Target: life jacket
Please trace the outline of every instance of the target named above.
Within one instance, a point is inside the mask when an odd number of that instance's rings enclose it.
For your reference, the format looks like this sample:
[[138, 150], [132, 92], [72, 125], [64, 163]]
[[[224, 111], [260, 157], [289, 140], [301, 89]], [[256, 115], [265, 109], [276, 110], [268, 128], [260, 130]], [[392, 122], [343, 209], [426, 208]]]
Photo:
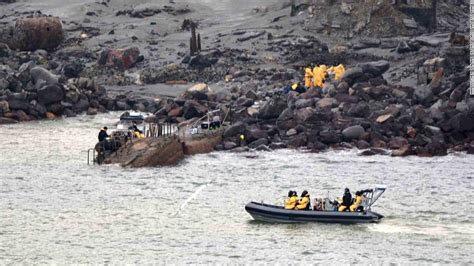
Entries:
[[285, 201], [285, 209], [294, 209], [298, 201], [298, 200], [297, 196], [293, 196], [291, 197]]
[[350, 207], [350, 211], [353, 212], [357, 210], [360, 205], [361, 205], [363, 200], [363, 196], [361, 195], [356, 195], [355, 201], [354, 202]]
[[299, 200], [298, 204], [295, 209], [300, 210], [304, 210], [309, 209], [309, 205], [310, 201], [309, 195], [304, 196], [302, 199]]

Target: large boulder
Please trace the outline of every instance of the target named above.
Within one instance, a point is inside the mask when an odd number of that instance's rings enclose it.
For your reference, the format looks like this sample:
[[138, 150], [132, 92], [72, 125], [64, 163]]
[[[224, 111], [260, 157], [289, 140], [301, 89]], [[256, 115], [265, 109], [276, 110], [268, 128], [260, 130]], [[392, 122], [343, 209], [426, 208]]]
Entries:
[[322, 143], [329, 144], [333, 144], [338, 143], [341, 141], [341, 137], [340, 133], [330, 129], [331, 130], [325, 130], [320, 132], [319, 135], [319, 139]]
[[210, 67], [216, 63], [217, 63], [218, 60], [219, 59], [212, 56], [214, 55], [210, 54], [198, 54], [190, 59], [189, 64], [190, 67], [193, 68], [203, 69], [204, 68]]
[[266, 138], [262, 138], [251, 142], [248, 146], [250, 148], [254, 149], [262, 145], [268, 145], [269, 142], [268, 141]]
[[342, 80], [347, 82], [347, 83], [351, 84], [353, 83], [352, 81], [362, 76], [363, 76], [364, 73], [361, 67], [352, 67], [354, 68], [350, 68], [345, 71], [342, 77]]
[[356, 65], [362, 69], [362, 72], [370, 74], [374, 77], [381, 75], [387, 71], [390, 67], [390, 63], [388, 61], [384, 60], [379, 60], [381, 61], [378, 61], [363, 63]]
[[[244, 134], [247, 141], [250, 142], [260, 139], [267, 138], [268, 136], [268, 135], [267, 131], [256, 127], [249, 127], [244, 130]], [[267, 144], [266, 142], [265, 144]]]
[[369, 105], [365, 102], [360, 102], [356, 104], [351, 106], [348, 111], [348, 115], [354, 117], [367, 117], [370, 113], [370, 109]]
[[462, 132], [466, 132], [474, 130], [474, 110], [470, 110], [470, 111], [462, 113], [460, 113], [452, 117], [449, 122], [452, 127], [455, 131]]
[[27, 111], [30, 109], [30, 105], [27, 101], [19, 99], [12, 99], [8, 100], [8, 107], [12, 110], [20, 110]]
[[58, 76], [53, 74], [49, 71], [41, 67], [37, 66], [35, 67], [34, 67], [30, 70], [30, 74], [34, 84], [36, 84], [41, 81], [45, 82], [47, 84], [53, 84], [58, 83], [59, 78]]
[[224, 135], [224, 138], [228, 138], [236, 136], [244, 132], [245, 128], [243, 123], [239, 121], [233, 124], [226, 128], [223, 135]]
[[184, 158], [184, 153], [182, 144], [179, 141], [177, 137], [172, 137], [168, 138], [147, 138], [141, 139], [131, 142], [129, 142], [120, 148], [118, 152], [115, 153], [104, 161], [104, 163], [119, 164], [125, 167], [152, 167], [168, 165], [174, 165]]
[[389, 141], [388, 145], [390, 149], [399, 149], [403, 147], [409, 146], [409, 143], [405, 138], [401, 137], [394, 137]]
[[64, 93], [63, 89], [60, 85], [56, 84], [52, 84], [54, 85], [47, 85], [38, 90], [38, 101], [43, 104], [45, 105], [53, 103], [59, 102], [63, 99], [64, 95]]
[[12, 124], [17, 123], [19, 122], [11, 118], [4, 117], [0, 117], [0, 125], [7, 124]]
[[342, 131], [342, 135], [345, 139], [350, 140], [355, 139], [359, 139], [365, 132], [364, 128], [362, 126], [358, 125], [354, 125], [345, 129]]
[[194, 100], [187, 100], [183, 107], [183, 115], [185, 119], [190, 119], [196, 117], [201, 117], [207, 112], [207, 108], [196, 101]]
[[283, 111], [287, 108], [287, 104], [283, 99], [279, 98], [274, 98], [269, 101], [265, 103], [258, 113], [258, 117], [264, 119], [269, 119], [278, 118]]

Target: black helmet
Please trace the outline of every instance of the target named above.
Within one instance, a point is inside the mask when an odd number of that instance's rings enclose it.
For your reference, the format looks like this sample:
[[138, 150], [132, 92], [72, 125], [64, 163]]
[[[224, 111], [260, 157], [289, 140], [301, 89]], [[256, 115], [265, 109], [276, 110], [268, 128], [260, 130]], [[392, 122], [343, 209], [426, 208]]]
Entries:
[[291, 189], [288, 193], [288, 197], [291, 197], [293, 195], [293, 191]]
[[344, 192], [346, 193], [350, 193], [350, 190], [347, 188], [345, 188]]
[[108, 128], [106, 127], [104, 127], [104, 130], [108, 130]]
[[301, 197], [304, 197], [309, 194], [308, 193], [306, 190], [304, 190], [301, 195]]

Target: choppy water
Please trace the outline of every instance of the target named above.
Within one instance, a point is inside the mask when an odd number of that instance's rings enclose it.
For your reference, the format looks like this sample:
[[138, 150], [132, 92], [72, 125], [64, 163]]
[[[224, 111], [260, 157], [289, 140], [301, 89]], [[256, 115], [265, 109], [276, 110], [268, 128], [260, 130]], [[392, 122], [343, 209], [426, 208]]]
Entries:
[[[437, 263], [473, 263], [474, 234], [472, 209], [473, 187], [473, 156], [455, 154], [439, 158], [421, 158], [357, 157], [355, 151], [334, 152], [311, 154], [288, 150], [272, 152], [234, 154], [222, 152], [190, 157], [176, 167], [137, 169], [123, 169], [117, 166], [87, 166], [85, 150], [94, 144], [98, 128], [104, 125], [111, 125], [115, 118], [114, 113], [95, 117], [81, 117], [57, 121], [34, 122], [0, 127], [0, 263], [128, 263], [283, 263], [386, 263], [390, 262]], [[312, 195], [325, 196], [328, 189], [334, 197], [347, 186], [356, 190], [378, 183], [388, 184], [389, 189], [373, 209], [387, 216], [380, 224], [362, 225], [302, 224], [298, 225], [263, 224], [252, 221], [243, 207], [250, 200], [263, 200], [270, 203], [280, 202], [289, 189], [308, 189]]]

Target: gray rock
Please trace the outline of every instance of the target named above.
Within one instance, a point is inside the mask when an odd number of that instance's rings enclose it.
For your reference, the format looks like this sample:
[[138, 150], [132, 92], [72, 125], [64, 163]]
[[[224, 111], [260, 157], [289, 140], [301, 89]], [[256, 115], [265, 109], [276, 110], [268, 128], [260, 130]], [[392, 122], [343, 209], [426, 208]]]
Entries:
[[418, 27], [418, 26], [417, 22], [413, 19], [403, 19], [403, 24], [404, 24], [406, 28], [413, 29], [417, 29]]
[[359, 125], [355, 125], [347, 128], [342, 131], [342, 134], [344, 138], [348, 140], [357, 139], [361, 137], [365, 132], [364, 128], [363, 127]]
[[431, 88], [428, 86], [417, 86], [414, 91], [414, 95], [415, 99], [424, 104], [427, 103], [431, 102], [433, 99], [433, 94]]
[[337, 132], [331, 129], [328, 130], [320, 131], [319, 136], [320, 141], [326, 144], [328, 144], [339, 143], [341, 140], [341, 135]]
[[361, 67], [352, 67], [354, 68], [350, 68], [345, 71], [342, 77], [342, 80], [347, 82], [350, 83], [355, 79], [356, 79], [362, 76], [363, 75], [363, 71]]
[[321, 108], [325, 109], [326, 108], [331, 108], [337, 106], [338, 102], [335, 98], [321, 98], [317, 103], [317, 105]]
[[63, 89], [60, 85], [54, 84], [52, 85], [47, 85], [38, 90], [38, 101], [43, 104], [47, 105], [48, 104], [59, 102], [63, 99], [64, 95], [64, 93]]
[[379, 60], [381, 61], [376, 61], [358, 64], [357, 66], [361, 68], [363, 73], [368, 73], [374, 76], [375, 77], [381, 75], [387, 71], [390, 67], [390, 63], [388, 61], [384, 60]]
[[439, 135], [442, 133], [440, 128], [438, 127], [427, 125], [424, 129], [427, 134], [428, 137], [432, 136]]
[[47, 70], [41, 67], [36, 66], [38, 67], [34, 67], [30, 70], [30, 74], [34, 84], [36, 84], [41, 80], [47, 83], [48, 84], [53, 84], [58, 83], [59, 78], [58, 76], [53, 74]]
[[15, 99], [11, 99], [7, 101], [10, 109], [13, 110], [19, 110], [28, 111], [30, 108], [30, 104], [24, 100]]
[[256, 140], [252, 142], [248, 145], [248, 147], [254, 149], [261, 145], [268, 145], [268, 140], [266, 138], [263, 138]]
[[309, 107], [313, 106], [314, 102], [314, 100], [312, 99], [298, 99], [295, 103], [295, 107], [298, 109], [302, 108]]
[[225, 141], [223, 144], [223, 148], [226, 150], [230, 150], [238, 146], [237, 145], [235, 142], [229, 141]]
[[401, 148], [409, 145], [408, 141], [405, 138], [401, 137], [394, 137], [389, 141], [388, 145], [390, 149], [399, 149]]
[[370, 109], [369, 105], [365, 102], [360, 102], [350, 107], [348, 111], [348, 115], [355, 117], [367, 117], [370, 113]]
[[277, 98], [275, 98], [265, 103], [265, 104], [260, 110], [258, 116], [259, 118], [266, 119], [270, 119], [279, 117], [282, 112], [287, 108], [287, 103], [281, 99]]
[[289, 130], [286, 132], [287, 137], [288, 136], [293, 136], [297, 134], [298, 133], [296, 129], [293, 128]]
[[278, 118], [278, 121], [284, 121], [291, 120], [293, 117], [293, 111], [289, 108], [286, 109], [282, 112]]
[[7, 101], [2, 100], [1, 102], [0, 100], [0, 113], [6, 113], [10, 111], [9, 105]]
[[19, 122], [15, 120], [10, 118], [4, 117], [0, 117], [0, 125], [7, 124], [12, 124], [17, 123]]
[[469, 110], [470, 109], [468, 104], [467, 103], [462, 101], [463, 102], [458, 102], [456, 105], [456, 110], [460, 111], [461, 112], [465, 112]]
[[227, 138], [236, 136], [244, 132], [245, 128], [243, 123], [239, 121], [239, 122], [233, 124], [225, 129], [224, 134], [224, 138]]

